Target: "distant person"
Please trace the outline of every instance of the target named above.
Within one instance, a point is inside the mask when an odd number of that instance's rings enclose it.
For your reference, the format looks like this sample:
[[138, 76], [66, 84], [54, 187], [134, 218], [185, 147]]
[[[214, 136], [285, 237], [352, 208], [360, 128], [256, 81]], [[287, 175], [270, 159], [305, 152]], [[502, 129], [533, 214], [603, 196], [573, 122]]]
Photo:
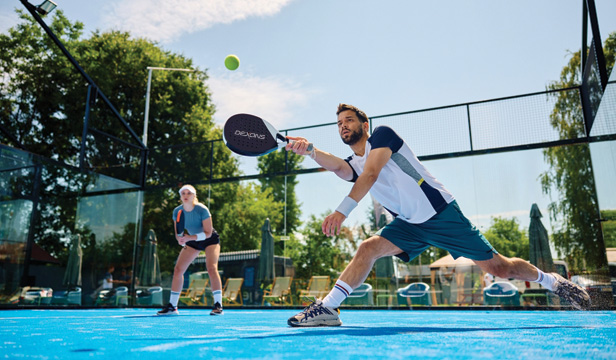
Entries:
[[114, 282], [113, 277], [113, 272], [115, 271], [115, 267], [113, 265], [109, 265], [107, 269], [107, 271], [103, 277], [101, 285], [92, 293], [91, 297], [92, 299], [96, 299], [101, 291], [107, 290], [109, 291], [113, 290], [113, 286]]
[[128, 271], [124, 268], [123, 268], [119, 277], [117, 283], [126, 284], [126, 285], [130, 284], [131, 280], [131, 276]]
[[447, 304], [447, 305], [451, 303], [451, 285], [454, 279], [455, 271], [455, 267], [450, 270], [447, 266], [440, 267], [438, 272], [441, 285], [442, 292], [442, 296], [443, 304]]
[[109, 290], [113, 288], [113, 281], [114, 283], [113, 276], [113, 272], [115, 271], [115, 267], [113, 265], [109, 266], [107, 271], [104, 276], [102, 286], [103, 290]]
[[288, 319], [287, 323], [292, 326], [341, 326], [338, 307], [354, 289], [363, 283], [377, 259], [387, 256], [396, 256], [405, 261], [410, 261], [431, 246], [445, 249], [455, 258], [462, 256], [473, 260], [482, 270], [503, 278], [512, 278], [537, 282], [567, 300], [577, 309], [586, 309], [590, 307], [590, 297], [585, 290], [555, 273], [545, 273], [522, 259], [505, 257], [499, 254], [478, 230], [463, 214], [453, 196], [422, 164], [405, 141], [391, 127], [379, 126], [369, 135], [370, 125], [365, 113], [352, 105], [340, 104], [336, 112], [338, 132], [343, 142], [350, 146], [353, 153], [349, 158], [342, 159], [314, 147], [308, 152], [309, 141], [300, 137], [288, 137], [292, 142], [286, 145], [286, 150], [301, 155], [308, 155], [325, 169], [333, 172], [342, 179], [354, 183], [353, 187], [334, 212], [326, 217], [321, 225], [324, 235], [331, 236], [339, 234], [343, 222], [368, 192], [396, 218], [371, 237], [361, 243], [355, 256], [342, 273], [329, 294], [323, 299], [317, 299], [300, 313]]
[[493, 283], [495, 282], [495, 276], [487, 272], [486, 271], [483, 277], [483, 287], [485, 288], [489, 286]]
[[[207, 207], [198, 201], [195, 187], [191, 185], [184, 185], [179, 191], [182, 204], [174, 209], [173, 213], [175, 237], [179, 244], [183, 246], [175, 265], [171, 290], [170, 301], [157, 315], [178, 315], [179, 313], [177, 309], [179, 298], [184, 282], [184, 274], [189, 266], [196, 258], [202, 250], [206, 252], [206, 267], [208, 272], [214, 299], [214, 304], [210, 315], [223, 315], [222, 298], [222, 286], [220, 276], [218, 272], [218, 260], [220, 252], [220, 242], [219, 237], [212, 225], [212, 217]], [[178, 234], [174, 223], [180, 209], [184, 212], [185, 220], [185, 228], [190, 235]]]

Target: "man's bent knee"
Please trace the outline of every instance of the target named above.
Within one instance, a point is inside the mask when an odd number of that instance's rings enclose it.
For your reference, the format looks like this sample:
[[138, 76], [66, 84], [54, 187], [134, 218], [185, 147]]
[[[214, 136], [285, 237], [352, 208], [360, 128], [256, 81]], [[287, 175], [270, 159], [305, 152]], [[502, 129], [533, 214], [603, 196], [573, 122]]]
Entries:
[[380, 236], [373, 236], [368, 239], [362, 242], [358, 248], [357, 255], [375, 260], [382, 257], [389, 256], [393, 256], [403, 251], [388, 240]]

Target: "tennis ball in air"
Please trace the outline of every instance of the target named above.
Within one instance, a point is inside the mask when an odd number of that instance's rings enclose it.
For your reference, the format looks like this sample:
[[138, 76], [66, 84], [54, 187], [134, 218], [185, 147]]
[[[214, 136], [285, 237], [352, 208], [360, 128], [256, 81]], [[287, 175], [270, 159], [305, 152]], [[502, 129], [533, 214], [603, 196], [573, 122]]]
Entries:
[[229, 55], [224, 59], [225, 67], [229, 70], [236, 70], [239, 66], [240, 62], [239, 58], [235, 55]]

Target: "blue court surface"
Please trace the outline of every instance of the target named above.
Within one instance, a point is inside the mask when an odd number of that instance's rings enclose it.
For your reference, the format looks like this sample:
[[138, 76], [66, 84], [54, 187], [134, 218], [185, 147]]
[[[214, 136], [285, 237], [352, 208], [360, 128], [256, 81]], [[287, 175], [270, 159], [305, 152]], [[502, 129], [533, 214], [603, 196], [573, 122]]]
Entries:
[[181, 316], [163, 317], [152, 316], [154, 309], [101, 309], [97, 310], [0, 310], [0, 358], [15, 359], [29, 358], [44, 359], [178, 359], [210, 358], [215, 359], [372, 359], [378, 358], [397, 359], [479, 359], [528, 358], [535, 359], [558, 358], [595, 359], [616, 359], [616, 312], [538, 311], [488, 311], [482, 310], [448, 311], [343, 310], [341, 317], [344, 323], [340, 328], [291, 328], [286, 325], [286, 319], [299, 311], [295, 310], [240, 310], [226, 309], [224, 315], [219, 317], [209, 316], [209, 310], [196, 309], [192, 310], [181, 309]]

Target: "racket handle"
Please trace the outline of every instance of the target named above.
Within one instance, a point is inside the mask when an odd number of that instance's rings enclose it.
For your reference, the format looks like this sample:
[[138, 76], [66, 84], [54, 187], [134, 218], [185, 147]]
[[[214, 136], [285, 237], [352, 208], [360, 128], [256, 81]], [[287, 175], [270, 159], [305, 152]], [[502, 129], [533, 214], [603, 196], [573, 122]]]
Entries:
[[[306, 151], [307, 152], [309, 153], [312, 152], [314, 147], [312, 143], [309, 143], [307, 148]], [[290, 141], [291, 145], [292, 144], [296, 143], [294, 141]]]

